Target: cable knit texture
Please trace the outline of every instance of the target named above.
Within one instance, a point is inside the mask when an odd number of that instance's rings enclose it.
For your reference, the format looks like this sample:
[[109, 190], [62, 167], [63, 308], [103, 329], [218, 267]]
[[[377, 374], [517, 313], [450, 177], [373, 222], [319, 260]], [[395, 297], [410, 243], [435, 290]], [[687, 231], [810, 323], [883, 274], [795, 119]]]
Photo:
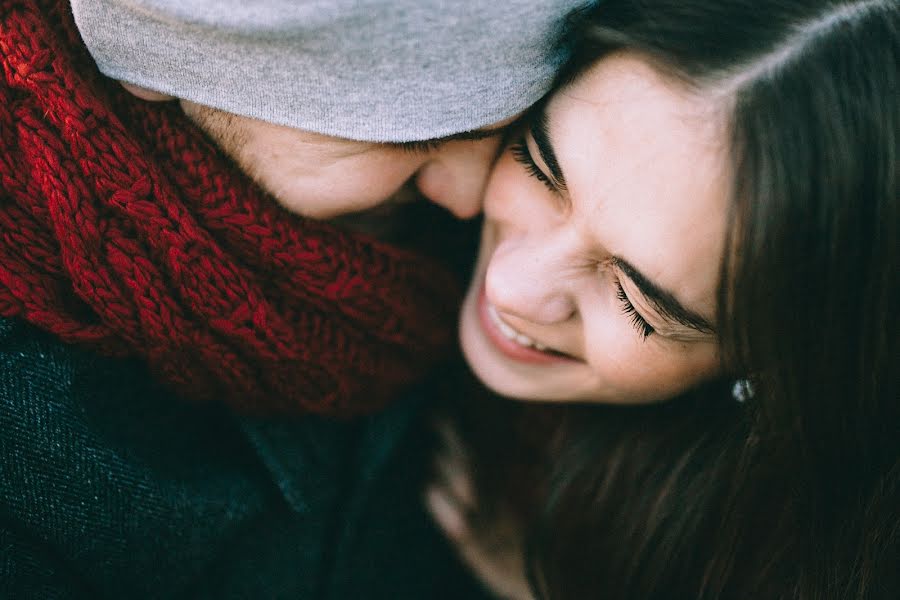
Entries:
[[99, 74], [80, 41], [65, 0], [0, 0], [0, 279], [0, 316], [22, 318], [70, 343], [83, 345], [107, 355], [141, 357], [156, 376], [187, 398], [223, 401], [242, 411], [350, 415], [374, 411], [435, 362], [451, 344], [458, 292], [455, 281], [442, 267], [416, 255], [331, 226], [287, 214], [231, 164], [182, 114], [176, 103], [154, 104], [139, 101]]

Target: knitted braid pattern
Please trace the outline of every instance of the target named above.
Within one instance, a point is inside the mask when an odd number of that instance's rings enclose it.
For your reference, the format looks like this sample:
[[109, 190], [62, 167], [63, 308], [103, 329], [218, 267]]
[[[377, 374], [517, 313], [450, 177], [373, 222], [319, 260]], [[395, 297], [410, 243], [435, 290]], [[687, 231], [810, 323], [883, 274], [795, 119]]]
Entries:
[[352, 415], [379, 409], [403, 386], [428, 369], [450, 347], [459, 291], [455, 281], [441, 266], [415, 255], [329, 225], [288, 215], [218, 152], [173, 103], [162, 105], [139, 101], [100, 76], [78, 37], [65, 0], [0, 0], [0, 316], [22, 318], [70, 343], [83, 345], [106, 355], [142, 358], [158, 378], [188, 399], [224, 401], [240, 411]]

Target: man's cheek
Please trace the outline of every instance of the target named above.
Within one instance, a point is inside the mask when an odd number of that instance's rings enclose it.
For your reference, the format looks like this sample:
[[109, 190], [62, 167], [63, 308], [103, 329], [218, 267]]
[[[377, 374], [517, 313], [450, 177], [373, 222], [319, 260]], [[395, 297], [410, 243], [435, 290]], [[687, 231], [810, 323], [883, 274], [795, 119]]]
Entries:
[[288, 185], [281, 187], [279, 193], [273, 194], [279, 203], [293, 213], [316, 219], [330, 219], [344, 215], [368, 211], [383, 205], [401, 201], [406, 192], [402, 186], [399, 190], [382, 182], [355, 177], [338, 182], [330, 180], [319, 182], [313, 186]]
[[365, 210], [371, 202], [366, 198], [361, 198], [360, 196], [348, 197], [341, 195], [334, 195], [319, 191], [320, 192], [285, 195], [276, 195], [276, 200], [289, 211], [302, 216], [317, 219], [331, 219], [346, 214]]

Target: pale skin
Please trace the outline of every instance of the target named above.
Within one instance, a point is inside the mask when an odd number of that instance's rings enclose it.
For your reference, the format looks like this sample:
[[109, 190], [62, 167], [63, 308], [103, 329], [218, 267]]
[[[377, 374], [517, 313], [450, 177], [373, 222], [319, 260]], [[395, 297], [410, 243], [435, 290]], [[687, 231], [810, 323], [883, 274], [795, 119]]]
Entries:
[[[718, 343], [714, 328], [717, 284], [724, 239], [728, 175], [722, 113], [715, 104], [664, 78], [634, 55], [617, 55], [608, 58], [550, 100], [545, 110], [546, 136], [536, 124], [526, 128], [519, 147], [506, 148], [494, 168], [484, 199], [485, 224], [475, 274], [461, 314], [461, 340], [466, 359], [484, 384], [503, 395], [524, 400], [618, 403], [645, 403], [667, 399], [715, 375], [719, 368]], [[532, 347], [525, 351], [502, 339], [514, 336]], [[534, 161], [532, 168], [522, 164], [524, 152]], [[558, 165], [556, 175], [547, 163], [554, 156]], [[657, 297], [645, 291], [655, 287]]]
[[[578, 80], [556, 94], [546, 106], [544, 136], [540, 127], [526, 127], [522, 141], [504, 150], [488, 183], [484, 204], [485, 222], [477, 269], [461, 315], [461, 339], [466, 359], [483, 383], [501, 394], [525, 400], [612, 403], [660, 402], [721, 373], [714, 321], [719, 268], [723, 257], [729, 189], [726, 107], [720, 97], [700, 94], [662, 75], [638, 55], [619, 52], [600, 61]], [[460, 557], [501, 599], [532, 600], [525, 578], [519, 535], [501, 520], [493, 531], [473, 530], [466, 517], [479, 506], [465, 452], [444, 432], [444, 446], [437, 459], [435, 479], [426, 491], [425, 501], [435, 520], [457, 547]], [[646, 283], [664, 292], [663, 299], [645, 293]]]

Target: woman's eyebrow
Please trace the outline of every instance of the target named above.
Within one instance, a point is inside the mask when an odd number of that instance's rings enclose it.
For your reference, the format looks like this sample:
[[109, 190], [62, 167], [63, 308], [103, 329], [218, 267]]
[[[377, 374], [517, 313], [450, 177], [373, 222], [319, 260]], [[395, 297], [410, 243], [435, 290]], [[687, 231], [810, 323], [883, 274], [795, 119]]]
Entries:
[[708, 334], [715, 334], [715, 329], [709, 321], [701, 315], [687, 308], [670, 292], [653, 283], [636, 268], [625, 260], [614, 256], [613, 262], [635, 285], [666, 319], [680, 324], [701, 333]]
[[551, 143], [549, 133], [548, 119], [545, 110], [540, 110], [534, 116], [530, 125], [529, 130], [535, 143], [542, 160], [546, 164], [555, 183], [557, 188], [561, 190], [566, 190], [566, 185], [565, 178], [560, 167]]

